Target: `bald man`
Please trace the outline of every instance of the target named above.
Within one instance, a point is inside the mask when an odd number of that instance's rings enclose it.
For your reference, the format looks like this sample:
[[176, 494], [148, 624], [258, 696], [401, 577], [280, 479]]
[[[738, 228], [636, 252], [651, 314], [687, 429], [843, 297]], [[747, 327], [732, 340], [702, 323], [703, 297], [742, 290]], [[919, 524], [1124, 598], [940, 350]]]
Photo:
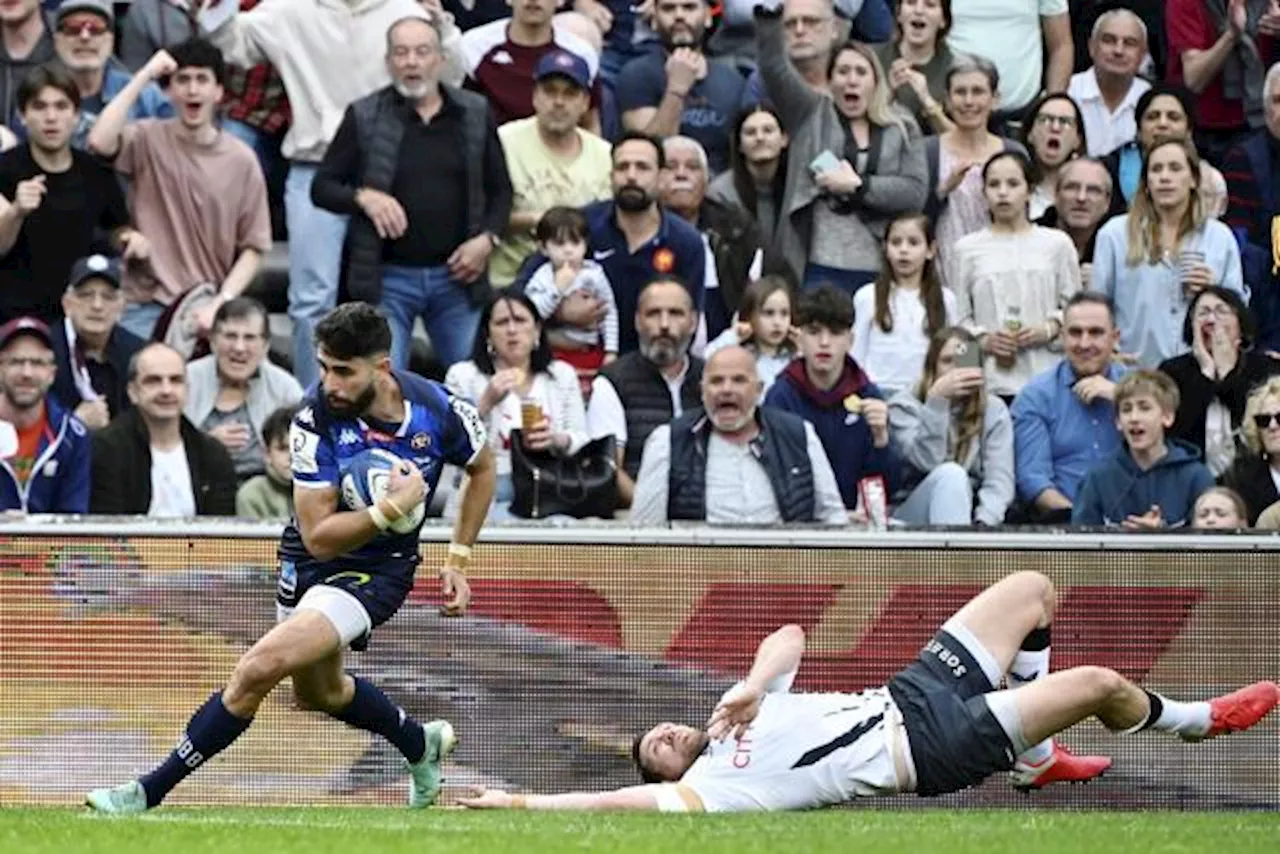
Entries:
[[633, 524], [654, 524], [677, 520], [732, 524], [822, 523], [836, 525], [848, 524], [848, 517], [826, 454], [812, 426], [790, 413], [756, 406], [762, 390], [753, 355], [742, 347], [728, 347], [714, 354], [705, 366], [700, 386], [703, 408], [687, 412], [655, 430], [646, 441], [629, 519]]

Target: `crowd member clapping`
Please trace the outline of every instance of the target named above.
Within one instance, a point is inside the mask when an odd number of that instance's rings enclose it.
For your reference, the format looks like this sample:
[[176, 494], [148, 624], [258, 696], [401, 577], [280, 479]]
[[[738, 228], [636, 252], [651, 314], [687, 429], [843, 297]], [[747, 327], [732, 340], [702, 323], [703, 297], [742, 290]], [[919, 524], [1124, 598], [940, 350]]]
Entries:
[[101, 254], [95, 254], [76, 261], [62, 300], [65, 317], [51, 328], [57, 367], [53, 391], [63, 405], [71, 409], [92, 430], [100, 429], [131, 405], [125, 390], [129, 361], [145, 342], [119, 325], [125, 303], [122, 287], [122, 271], [118, 260]]
[[1183, 323], [1193, 295], [1213, 284], [1243, 294], [1240, 254], [1233, 233], [1223, 224], [1208, 217], [1198, 191], [1201, 179], [1200, 160], [1191, 144], [1179, 138], [1156, 142], [1147, 152], [1136, 198], [1129, 213], [1108, 222], [1098, 233], [1093, 270], [1093, 288], [1114, 299], [1122, 351], [1134, 355], [1139, 363], [1149, 368], [1186, 351], [1189, 345], [1182, 340]]
[[1031, 169], [1028, 158], [1016, 153], [1001, 153], [990, 159], [982, 170], [987, 204], [991, 211], [991, 225], [960, 240], [955, 246], [953, 265], [947, 278], [957, 295], [957, 311], [963, 324], [980, 337], [990, 392], [1011, 399], [1032, 377], [1050, 368], [1058, 357], [1049, 347], [1056, 344], [1062, 325], [1062, 307], [1080, 287], [1080, 272], [1073, 243], [1064, 233], [1031, 224], [1027, 214]]
[[145, 260], [151, 251], [148, 242], [131, 226], [123, 193], [111, 169], [83, 151], [72, 149], [70, 141], [78, 120], [79, 91], [69, 74], [54, 64], [35, 68], [18, 87], [17, 105], [29, 132], [29, 141], [0, 157], [0, 322], [24, 314], [55, 323], [61, 316], [61, 299], [74, 260], [88, 255], [109, 235], [127, 262]]
[[497, 462], [497, 486], [489, 520], [508, 518], [508, 508], [514, 496], [511, 454], [512, 431], [519, 430], [526, 449], [571, 455], [587, 443], [585, 409], [576, 373], [570, 365], [553, 359], [536, 306], [528, 297], [508, 290], [495, 292], [483, 309], [471, 359], [452, 365], [444, 382], [456, 395], [474, 402], [488, 429], [489, 442]]
[[942, 286], [936, 263], [936, 248], [928, 219], [922, 214], [900, 214], [892, 220], [886, 232], [884, 265], [873, 286], [860, 289], [854, 298], [855, 316], [853, 356], [875, 383], [888, 393], [897, 392], [914, 384], [921, 375], [930, 340], [940, 329], [957, 321], [954, 292]]
[[894, 395], [889, 401], [890, 421], [894, 442], [903, 460], [901, 500], [893, 517], [908, 524], [968, 525], [974, 523], [991, 526], [1001, 525], [1015, 494], [1013, 427], [1007, 405], [997, 397], [987, 394], [983, 372], [975, 357], [979, 352], [975, 338], [962, 327], [941, 328], [932, 338], [918, 385]]
[[887, 81], [873, 52], [863, 44], [849, 43], [835, 51], [828, 96], [815, 92], [792, 66], [785, 52], [780, 15], [758, 8], [756, 18], [761, 71], [770, 101], [776, 105], [790, 141], [787, 180], [776, 243], [782, 256], [807, 289], [829, 281], [851, 294], [874, 278], [881, 261], [880, 243], [889, 218], [898, 212], [918, 210], [927, 196], [924, 151], [912, 142], [915, 124], [892, 107]]
[[1280, 423], [1280, 379], [1273, 377], [1250, 393], [1246, 405], [1241, 428], [1243, 446], [1230, 468], [1220, 479], [1221, 483], [1237, 491], [1244, 498], [1250, 525], [1254, 524], [1263, 511], [1280, 501]]
[[1183, 329], [1183, 341], [1191, 348], [1190, 352], [1163, 362], [1159, 369], [1174, 380], [1180, 391], [1180, 403], [1171, 434], [1200, 448], [1210, 469], [1217, 476], [1227, 470], [1236, 454], [1236, 437], [1242, 424], [1249, 391], [1269, 377], [1280, 372], [1280, 362], [1254, 349], [1254, 325], [1251, 315], [1236, 292], [1216, 286], [1211, 286], [1195, 294], [1187, 311]]

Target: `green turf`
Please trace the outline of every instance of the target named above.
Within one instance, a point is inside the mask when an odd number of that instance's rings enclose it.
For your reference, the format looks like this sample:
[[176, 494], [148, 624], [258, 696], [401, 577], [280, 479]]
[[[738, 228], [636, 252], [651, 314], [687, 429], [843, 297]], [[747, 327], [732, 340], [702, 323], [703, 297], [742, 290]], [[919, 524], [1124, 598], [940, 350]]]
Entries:
[[439, 809], [417, 814], [394, 809], [164, 809], [140, 818], [111, 819], [63, 809], [0, 809], [0, 853], [21, 854], [80, 852], [110, 854], [228, 854], [232, 852], [271, 852], [275, 854], [462, 854], [532, 854], [536, 852], [681, 852], [717, 854], [840, 852], [844, 854], [890, 854], [894, 852], [952, 852], [1043, 854], [1054, 852], [1231, 852], [1280, 852], [1280, 814], [1084, 813], [1020, 811], [938, 811], [901, 812], [864, 809], [802, 814], [703, 816], [537, 813], [471, 813]]

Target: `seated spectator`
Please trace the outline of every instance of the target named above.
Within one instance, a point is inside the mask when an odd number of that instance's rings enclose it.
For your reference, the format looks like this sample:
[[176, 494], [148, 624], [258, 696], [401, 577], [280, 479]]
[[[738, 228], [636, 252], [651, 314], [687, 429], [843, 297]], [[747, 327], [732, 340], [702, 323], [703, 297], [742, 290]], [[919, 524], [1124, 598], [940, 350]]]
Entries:
[[[450, 366], [444, 382], [453, 393], [474, 403], [486, 426], [497, 467], [497, 484], [488, 521], [511, 519], [510, 504], [514, 497], [511, 453], [512, 431], [520, 429], [525, 448], [532, 451], [547, 451], [568, 456], [577, 452], [588, 442], [586, 415], [576, 372], [569, 364], [553, 359], [535, 306], [529, 297], [512, 291], [497, 291], [483, 310], [471, 359]], [[524, 409], [535, 404], [542, 415], [535, 425], [526, 425]], [[445, 516], [455, 515], [447, 508]]]
[[497, 21], [463, 32], [460, 45], [468, 76], [465, 86], [485, 96], [491, 107], [495, 122], [501, 124], [534, 116], [533, 91], [537, 67], [547, 56], [567, 52], [580, 59], [588, 67], [586, 89], [590, 94], [589, 111], [580, 118], [591, 132], [599, 133], [600, 89], [591, 85], [599, 66], [598, 54], [589, 44], [554, 22], [556, 0], [513, 0], [510, 4], [511, 19]]
[[1178, 405], [1179, 391], [1171, 379], [1157, 371], [1139, 370], [1121, 379], [1113, 391], [1118, 423], [1126, 446], [1109, 458], [1095, 463], [1086, 474], [1072, 512], [1072, 525], [1121, 526], [1132, 531], [1184, 526], [1190, 522], [1196, 498], [1213, 486], [1213, 476], [1203, 464], [1198, 449], [1177, 439], [1166, 439], [1166, 432], [1173, 423]]
[[1021, 140], [1029, 155], [1032, 166], [1031, 186], [1032, 191], [1029, 203], [1029, 219], [1038, 221], [1055, 202], [1059, 171], [1067, 162], [1086, 154], [1087, 144], [1080, 107], [1068, 96], [1062, 93], [1044, 95], [1035, 101], [1029, 110], [1022, 128]]
[[781, 208], [788, 215], [778, 218], [777, 245], [780, 254], [806, 289], [830, 281], [851, 294], [874, 279], [881, 262], [880, 244], [889, 219], [896, 213], [919, 210], [926, 198], [927, 171], [922, 147], [912, 144], [915, 124], [891, 107], [888, 86], [875, 55], [864, 44], [848, 43], [836, 52], [831, 70], [831, 85], [827, 96], [814, 91], [792, 66], [785, 54], [780, 14], [758, 8], [757, 21], [760, 67], [770, 99], [777, 107], [790, 141], [786, 195]]
[[617, 83], [618, 104], [624, 128], [660, 137], [683, 135], [697, 140], [706, 151], [711, 168], [717, 174], [728, 166], [729, 140], [727, 132], [742, 100], [744, 78], [727, 65], [708, 61], [702, 50], [705, 34], [711, 22], [711, 10], [707, 0], [653, 0], [652, 24], [663, 46], [663, 51], [651, 51], [630, 61], [619, 76]]
[[1273, 234], [1280, 212], [1280, 173], [1275, 164], [1280, 155], [1280, 62], [1270, 68], [1265, 79], [1264, 96], [1266, 127], [1244, 138], [1227, 153], [1222, 169], [1230, 191], [1225, 221], [1233, 231], [1240, 245], [1244, 280], [1251, 288], [1250, 304], [1258, 329], [1257, 343], [1262, 350], [1280, 350], [1280, 271], [1275, 264], [1275, 245]]
[[629, 520], [634, 525], [653, 525], [684, 520], [737, 525], [819, 522], [835, 526], [849, 523], [834, 473], [812, 424], [795, 415], [758, 404], [761, 388], [753, 355], [742, 347], [727, 347], [708, 359], [701, 382], [702, 410], [695, 409], [654, 430], [646, 442]]
[[593, 439], [609, 435], [615, 436], [618, 458], [618, 484], [622, 506], [630, 506], [645, 443], [655, 429], [699, 405], [699, 385], [703, 371], [703, 362], [688, 353], [697, 322], [692, 298], [683, 284], [671, 278], [658, 277], [640, 291], [633, 318], [639, 346], [602, 369], [594, 381], [587, 414], [588, 432]]
[[939, 329], [931, 338], [922, 376], [915, 387], [898, 392], [889, 400], [889, 416], [894, 443], [903, 459], [902, 482], [893, 518], [910, 525], [1001, 526], [1015, 495], [1013, 427], [1007, 406], [996, 396], [987, 394], [981, 367], [957, 367], [957, 356], [969, 348], [977, 348], [976, 339], [961, 326]]
[[7, 435], [0, 445], [6, 447], [0, 468], [0, 511], [81, 514], [89, 511], [91, 450], [88, 429], [49, 392], [55, 379], [56, 366], [50, 329], [36, 318], [16, 318], [0, 326], [0, 431]]
[[1258, 522], [1260, 514], [1280, 501], [1280, 379], [1272, 377], [1249, 394], [1241, 427], [1243, 447], [1228, 470], [1220, 477], [1220, 483], [1235, 490], [1244, 498], [1250, 525]]
[[599, 264], [587, 256], [588, 227], [585, 215], [575, 208], [554, 207], [539, 220], [536, 233], [539, 251], [547, 260], [535, 270], [525, 287], [525, 294], [537, 309], [536, 320], [540, 323], [555, 323], [555, 316], [563, 301], [579, 299], [605, 303], [604, 317], [583, 327], [560, 323], [546, 330], [552, 356], [574, 368], [586, 395], [600, 367], [615, 360], [618, 354], [619, 326], [618, 312], [611, 285]]
[[954, 5], [952, 26], [947, 39], [952, 51], [989, 57], [1006, 83], [1002, 91], [1001, 111], [1004, 117], [1019, 117], [1040, 92], [1064, 92], [1068, 86], [1074, 65], [1074, 47], [1068, 11], [1068, 0], [1037, 0], [1033, 3], [1022, 0], [961, 0]]
[[925, 211], [936, 225], [939, 263], [945, 275], [950, 269], [952, 249], [958, 240], [987, 226], [990, 221], [981, 169], [992, 157], [1005, 152], [1026, 152], [1016, 140], [995, 135], [987, 129], [998, 97], [1000, 79], [994, 65], [980, 57], [958, 56], [946, 76], [948, 111], [954, 127], [935, 137], [925, 138], [924, 145], [928, 175]]
[[756, 372], [762, 386], [761, 403], [779, 375], [796, 356], [792, 321], [793, 290], [785, 278], [777, 275], [765, 275], [751, 283], [744, 291], [732, 324], [719, 336], [709, 343], [706, 349], [706, 358], [727, 347], [740, 346], [753, 354], [756, 360]]
[[221, 305], [215, 315], [211, 337], [212, 353], [186, 365], [187, 392], [183, 415], [205, 433], [220, 441], [231, 455], [240, 482], [265, 471], [267, 446], [263, 431], [266, 418], [280, 407], [296, 404], [303, 397], [303, 389], [290, 373], [274, 365], [266, 358], [271, 336], [266, 308], [254, 298], [239, 297]]
[[1080, 272], [1074, 245], [1063, 233], [1031, 224], [1026, 216], [1032, 166], [1022, 154], [1009, 152], [996, 155], [982, 169], [986, 198], [992, 217], [991, 225], [956, 242], [952, 268], [947, 277], [956, 294], [956, 307], [960, 322], [980, 339], [989, 391], [1009, 401], [1029, 380], [1051, 368], [1058, 357], [1056, 352], [1062, 325], [1061, 309], [1080, 286]]
[[952, 0], [896, 0], [894, 38], [877, 48], [877, 56], [888, 77], [893, 94], [898, 104], [911, 113], [922, 130], [927, 134], [943, 133], [953, 127], [942, 105], [946, 98], [946, 76], [955, 59], [945, 39], [952, 25]]
[[1091, 36], [1097, 19], [1102, 15], [1117, 8], [1123, 8], [1137, 14], [1143, 23], [1148, 43], [1146, 53], [1140, 62], [1139, 73], [1152, 80], [1165, 80], [1168, 55], [1164, 9], [1166, 0], [1070, 0], [1070, 14], [1075, 54], [1075, 67], [1078, 71], [1087, 69], [1093, 60], [1090, 54]]
[[[80, 111], [78, 123], [72, 137], [72, 147], [85, 149], [89, 132], [103, 108], [125, 88], [131, 76], [122, 64], [113, 57], [115, 16], [110, 0], [63, 0], [57, 11], [54, 44], [59, 61], [70, 72], [80, 92]], [[128, 112], [127, 119], [133, 121], [144, 118], [168, 118], [174, 114], [172, 106], [159, 87], [152, 83], [143, 89]]]
[[700, 231], [706, 247], [707, 259], [703, 312], [708, 337], [716, 337], [728, 327], [748, 284], [762, 274], [764, 267], [764, 250], [757, 225], [745, 212], [707, 197], [706, 192], [710, 175], [706, 152], [697, 141], [689, 137], [673, 136], [663, 140], [668, 177], [662, 188], [661, 199], [665, 208], [680, 216]]
[[799, 415], [814, 426], [833, 468], [844, 504], [850, 511], [858, 506], [859, 482], [868, 477], [883, 478], [886, 495], [891, 495], [897, 481], [888, 425], [888, 408], [878, 387], [872, 383], [850, 355], [854, 317], [852, 299], [841, 289], [828, 285], [800, 294], [794, 315], [801, 358], [790, 363], [767, 394], [764, 404]]
[[884, 264], [873, 286], [860, 289], [854, 297], [855, 324], [852, 356], [877, 385], [889, 394], [904, 390], [917, 383], [925, 366], [925, 357], [932, 338], [940, 330], [957, 322], [957, 309], [953, 291], [942, 286], [935, 262], [936, 248], [927, 217], [917, 212], [897, 215], [890, 223], [886, 235]]
[[1197, 498], [1194, 506], [1191, 525], [1194, 529], [1209, 530], [1237, 530], [1249, 527], [1245, 504], [1240, 495], [1230, 488], [1218, 486], [1206, 490]]
[[1115, 301], [1122, 351], [1135, 355], [1139, 364], [1150, 367], [1187, 351], [1189, 344], [1181, 339], [1191, 297], [1208, 286], [1217, 285], [1244, 295], [1239, 250], [1231, 231], [1223, 223], [1207, 218], [1197, 192], [1200, 183], [1199, 160], [1191, 143], [1176, 139], [1159, 141], [1148, 150], [1137, 197], [1129, 213], [1112, 219], [1098, 232], [1093, 271], [1094, 288]]
[[[1121, 146], [1102, 159], [1113, 179], [1112, 215], [1121, 215], [1132, 205], [1139, 191], [1144, 159], [1157, 140], [1175, 138], [1191, 141], [1195, 124], [1194, 97], [1184, 89], [1156, 83], [1138, 99], [1136, 113], [1138, 130], [1136, 141]], [[1207, 217], [1220, 217], [1227, 209], [1227, 188], [1223, 174], [1207, 160], [1201, 157], [1200, 168], [1199, 194]]]
[[589, 74], [585, 62], [569, 52], [559, 51], [545, 55], [534, 70], [533, 117], [508, 122], [497, 129], [512, 186], [513, 198], [509, 225], [490, 258], [489, 275], [494, 286], [509, 286], [515, 279], [524, 260], [535, 251], [533, 234], [539, 220], [549, 209], [559, 206], [581, 207], [610, 197], [611, 146], [605, 140], [578, 126], [589, 109]]
[[92, 488], [88, 507], [93, 514], [136, 515], [185, 518], [208, 515], [234, 516], [237, 481], [233, 462], [223, 443], [200, 432], [183, 414], [187, 393], [183, 357], [166, 344], [150, 343], [134, 355], [129, 366], [128, 391], [133, 406], [93, 435]]
[[1082, 156], [1068, 162], [1058, 170], [1054, 204], [1038, 219], [1034, 220], [1036, 225], [1060, 230], [1069, 236], [1076, 249], [1083, 288], [1090, 289], [1097, 232], [1108, 215], [1112, 194], [1112, 183], [1110, 175], [1102, 162]]
[[[0, 44], [4, 45], [0, 58], [0, 114], [5, 122], [10, 122], [21, 108], [18, 91], [30, 72], [55, 58], [55, 52], [51, 30], [47, 24], [41, 0], [16, 0], [0, 19]], [[20, 124], [13, 123], [13, 131], [21, 130]]]
[[1239, 134], [1263, 124], [1262, 88], [1266, 68], [1280, 57], [1276, 36], [1280, 34], [1280, 10], [1267, 0], [1168, 0], [1165, 12], [1169, 42], [1169, 80], [1176, 84], [1183, 84], [1198, 96], [1199, 125], [1196, 135], [1196, 146], [1207, 161], [1220, 162]]
[[1194, 294], [1184, 322], [1183, 339], [1192, 351], [1162, 362], [1159, 370], [1174, 380], [1180, 392], [1180, 403], [1169, 435], [1198, 447], [1213, 475], [1220, 475], [1228, 469], [1237, 452], [1235, 439], [1242, 424], [1249, 392], [1270, 377], [1280, 373], [1280, 361], [1254, 349], [1254, 327], [1248, 311], [1238, 294], [1225, 288], [1211, 286]]
[[1253, 527], [1259, 530], [1263, 530], [1276, 531], [1280, 530], [1280, 502], [1276, 502], [1265, 510], [1260, 515], [1256, 523]]
[[[683, 283], [693, 301], [695, 325], [702, 310], [707, 263], [706, 245], [699, 232], [679, 215], [664, 208], [660, 201], [666, 166], [665, 152], [661, 141], [637, 132], [628, 132], [612, 147], [611, 201], [594, 203], [585, 209], [589, 227], [591, 256], [601, 265], [613, 289], [619, 316], [619, 356], [637, 349], [637, 328], [632, 320], [637, 317], [638, 295], [655, 277]], [[585, 326], [604, 317], [607, 306], [601, 301], [571, 301], [562, 304], [557, 319], [570, 325]], [[520, 283], [527, 281], [528, 274], [547, 259], [538, 254], [525, 264]]]
[[53, 392], [63, 406], [74, 411], [75, 415], [92, 430], [100, 429], [130, 406], [126, 390], [128, 363], [145, 342], [118, 325], [124, 306], [119, 260], [96, 253], [75, 262], [62, 302], [65, 315], [63, 322], [52, 327], [53, 348], [57, 363]]
[[265, 520], [289, 519], [293, 513], [293, 493], [290, 443], [289, 439], [290, 425], [296, 410], [296, 406], [285, 406], [274, 411], [263, 421], [261, 433], [265, 452], [265, 468], [263, 473], [252, 477], [240, 485], [236, 494], [236, 513], [238, 517]]
[[728, 206], [743, 211], [756, 222], [761, 241], [769, 255], [774, 251], [777, 224], [780, 216], [787, 170], [787, 149], [789, 142], [776, 112], [769, 106], [761, 104], [750, 107], [739, 115], [730, 144], [730, 168], [712, 180], [707, 189], [707, 197]]
[[1107, 11], [1097, 17], [1088, 41], [1088, 49], [1092, 65], [1086, 70], [1073, 75], [1067, 92], [1083, 113], [1083, 138], [1088, 140], [1087, 152], [1090, 157], [1101, 158], [1136, 138], [1136, 107], [1138, 99], [1151, 88], [1150, 83], [1138, 76], [1140, 67], [1147, 54], [1148, 36], [1146, 24], [1132, 10], [1120, 8]]
[[147, 260], [151, 244], [131, 227], [123, 194], [113, 172], [84, 151], [72, 149], [70, 139], [77, 122], [79, 91], [69, 74], [56, 65], [47, 65], [30, 72], [18, 90], [18, 106], [27, 127], [34, 128], [27, 143], [0, 156], [0, 322], [28, 314], [52, 323], [60, 319], [62, 295], [74, 260], [88, 255], [107, 238], [122, 250], [125, 262]]
[[[888, 41], [893, 35], [892, 0], [784, 0], [784, 6], [795, 11], [796, 46], [807, 45], [816, 31], [824, 37], [829, 30], [833, 41], [854, 40], [871, 44]], [[752, 15], [758, 0], [728, 0], [719, 4], [718, 25], [708, 41], [707, 52], [719, 61], [732, 64], [742, 72], [754, 71], [756, 52]], [[756, 97], [751, 103], [758, 103], [763, 96], [759, 77], [754, 75], [748, 79], [747, 98]], [[821, 64], [824, 70], [829, 57], [824, 57]]]
[[1026, 384], [1010, 409], [1014, 427], [1017, 490], [1019, 499], [1027, 505], [1025, 516], [1041, 524], [1067, 522], [1088, 465], [1122, 447], [1113, 402], [1114, 386], [1124, 371], [1113, 361], [1118, 335], [1109, 299], [1095, 292], [1083, 291], [1073, 295], [1064, 309], [1062, 339], [1066, 358]]
[[[150, 338], [163, 311], [194, 287], [208, 284], [217, 294], [194, 313], [196, 332], [201, 338], [208, 334], [219, 306], [241, 295], [255, 277], [264, 255], [272, 247], [272, 231], [264, 177], [255, 155], [243, 142], [220, 130], [216, 114], [224, 92], [225, 64], [217, 48], [204, 40], [193, 40], [156, 54], [103, 111], [89, 136], [89, 150], [114, 161], [116, 170], [129, 181], [130, 209], [140, 228], [154, 238], [155, 244], [146, 273], [126, 270], [126, 292], [130, 303], [121, 324], [140, 337]], [[178, 106], [177, 118], [127, 123], [128, 112], [145, 86], [159, 79], [167, 80], [167, 93]]]

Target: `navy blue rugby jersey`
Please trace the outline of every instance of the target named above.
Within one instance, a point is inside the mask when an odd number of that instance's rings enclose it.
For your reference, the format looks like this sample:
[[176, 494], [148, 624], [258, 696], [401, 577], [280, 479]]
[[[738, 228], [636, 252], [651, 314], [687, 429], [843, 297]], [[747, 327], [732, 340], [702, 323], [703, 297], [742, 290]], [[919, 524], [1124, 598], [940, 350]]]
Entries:
[[[405, 414], [400, 424], [383, 423], [371, 418], [343, 418], [329, 410], [321, 387], [313, 386], [304, 397], [290, 428], [291, 467], [296, 488], [339, 488], [344, 461], [368, 449], [380, 448], [412, 461], [421, 469], [427, 488], [426, 499], [429, 504], [446, 463], [464, 467], [472, 463], [487, 444], [486, 428], [474, 405], [451, 394], [443, 385], [409, 372], [393, 372], [404, 398]], [[354, 570], [411, 578], [418, 563], [418, 530], [403, 535], [387, 530], [352, 552], [329, 561], [318, 561], [306, 551], [294, 518], [283, 531], [278, 557], [301, 571]], [[339, 498], [339, 509], [355, 509], [344, 506]]]

